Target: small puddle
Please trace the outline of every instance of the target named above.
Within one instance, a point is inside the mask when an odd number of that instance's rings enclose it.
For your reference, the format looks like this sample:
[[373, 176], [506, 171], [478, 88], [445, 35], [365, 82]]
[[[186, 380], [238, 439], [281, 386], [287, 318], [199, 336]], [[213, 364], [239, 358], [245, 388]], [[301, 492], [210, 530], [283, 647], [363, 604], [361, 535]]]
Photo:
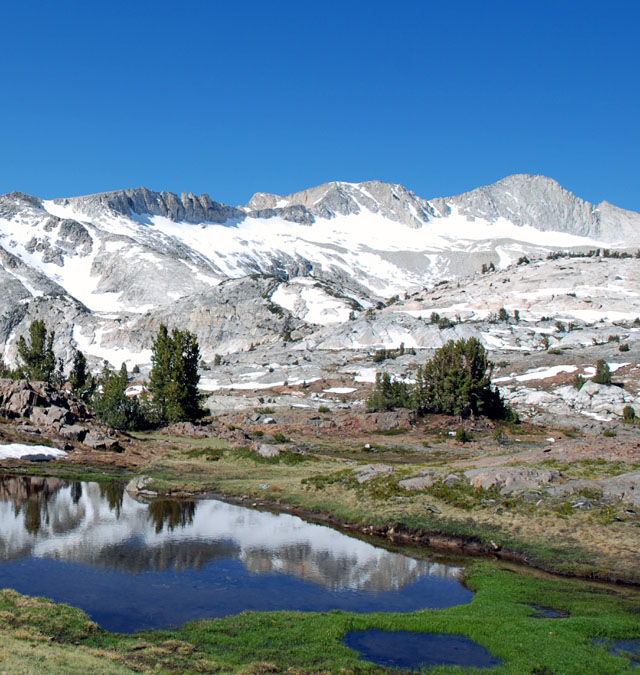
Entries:
[[640, 639], [632, 639], [610, 640], [599, 638], [594, 638], [593, 643], [597, 645], [604, 645], [609, 653], [616, 656], [624, 657], [630, 659], [632, 668], [640, 668]]
[[541, 619], [545, 618], [554, 619], [564, 619], [569, 618], [570, 615], [568, 611], [556, 609], [555, 608], [540, 606], [529, 604], [531, 605], [527, 605], [536, 611], [531, 615], [532, 618]]
[[439, 665], [484, 668], [488, 668], [500, 665], [500, 661], [492, 656], [486, 649], [469, 638], [461, 635], [434, 633], [421, 633], [405, 631], [388, 631], [374, 629], [365, 631], [354, 631], [347, 634], [344, 640], [345, 645], [359, 652], [361, 659], [383, 666], [410, 670], [428, 666], [435, 666]]

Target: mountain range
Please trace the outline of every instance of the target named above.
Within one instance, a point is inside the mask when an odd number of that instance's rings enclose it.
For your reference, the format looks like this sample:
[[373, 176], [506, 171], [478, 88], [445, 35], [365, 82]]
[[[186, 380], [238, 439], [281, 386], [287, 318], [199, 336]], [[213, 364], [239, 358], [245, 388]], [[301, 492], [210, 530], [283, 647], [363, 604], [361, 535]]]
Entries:
[[[505, 269], [523, 259], [544, 260], [550, 251], [610, 248], [632, 252], [640, 246], [640, 214], [603, 202], [597, 205], [581, 200], [547, 177], [520, 174], [454, 197], [423, 199], [400, 185], [372, 181], [360, 183], [333, 182], [286, 196], [258, 193], [244, 206], [229, 206], [212, 200], [208, 195], [157, 193], [142, 187], [79, 197], [46, 200], [16, 192], [0, 197], [0, 339], [6, 363], [15, 361], [15, 343], [35, 317], [44, 318], [56, 331], [56, 351], [69, 363], [74, 348], [82, 348], [96, 364], [105, 357], [116, 367], [122, 362], [148, 364], [152, 340], [161, 322], [188, 328], [197, 333], [205, 361], [260, 345], [305, 340], [320, 330], [325, 344], [331, 343], [327, 331], [343, 331], [347, 320], [357, 321], [397, 295], [407, 297], [448, 280], [465, 285], [484, 269]], [[377, 345], [375, 340], [346, 343], [335, 341], [333, 348]]]

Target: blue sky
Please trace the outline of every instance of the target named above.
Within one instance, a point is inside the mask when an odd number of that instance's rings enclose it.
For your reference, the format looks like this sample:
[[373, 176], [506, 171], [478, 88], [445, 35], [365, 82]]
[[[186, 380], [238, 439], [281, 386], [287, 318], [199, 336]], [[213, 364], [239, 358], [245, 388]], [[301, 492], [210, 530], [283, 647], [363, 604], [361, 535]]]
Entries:
[[402, 183], [424, 198], [456, 194], [519, 172], [546, 174], [582, 198], [595, 202], [605, 200], [640, 211], [640, 50], [637, 37], [640, 2], [545, 1], [353, 2], [252, 1], [218, 2], [212, 0], [100, 2], [26, 0], [4, 4], [0, 45], [0, 125], [0, 193], [18, 190], [49, 199], [142, 185], [157, 190], [208, 192], [212, 198], [231, 204], [245, 203], [255, 191], [289, 193], [331, 180], [357, 181], [375, 179]]

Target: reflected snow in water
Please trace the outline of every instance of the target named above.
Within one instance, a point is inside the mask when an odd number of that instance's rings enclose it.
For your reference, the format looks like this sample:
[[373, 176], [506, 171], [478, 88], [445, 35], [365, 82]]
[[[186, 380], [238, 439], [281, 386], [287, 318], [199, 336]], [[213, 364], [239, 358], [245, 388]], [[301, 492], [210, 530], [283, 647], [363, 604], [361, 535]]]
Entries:
[[461, 568], [390, 552], [323, 526], [308, 523], [296, 516], [257, 511], [215, 500], [189, 501], [157, 500], [149, 504], [138, 502], [125, 492], [122, 485], [70, 482], [52, 478], [0, 477], [0, 586], [65, 602], [83, 609], [104, 628], [123, 632], [179, 625], [191, 619], [225, 616], [247, 610], [260, 611], [286, 609], [309, 611], [343, 610], [360, 612], [401, 611], [443, 607], [470, 602], [472, 595], [459, 581]]

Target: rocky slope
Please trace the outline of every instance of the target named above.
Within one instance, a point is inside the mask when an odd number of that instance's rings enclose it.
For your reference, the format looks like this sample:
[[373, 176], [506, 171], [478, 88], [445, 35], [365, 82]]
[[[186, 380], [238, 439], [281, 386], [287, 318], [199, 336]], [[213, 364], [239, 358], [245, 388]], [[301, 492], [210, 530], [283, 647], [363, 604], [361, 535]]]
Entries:
[[[612, 336], [634, 347], [638, 328], [633, 322], [640, 314], [640, 264], [637, 258], [547, 258], [549, 251], [618, 248], [634, 253], [640, 242], [640, 215], [607, 204], [590, 205], [543, 176], [517, 175], [460, 196], [425, 200], [399, 185], [378, 182], [330, 183], [284, 197], [259, 193], [245, 206], [229, 207], [204, 195], [157, 193], [143, 188], [49, 201], [18, 193], [0, 196], [0, 336], [4, 361], [15, 362], [17, 337], [26, 333], [33, 318], [43, 318], [56, 333], [55, 351], [68, 365], [76, 348], [84, 350], [95, 368], [106, 358], [117, 368], [123, 362], [148, 368], [153, 338], [161, 322], [197, 333], [205, 365], [224, 355], [223, 366], [207, 375], [208, 388], [299, 383], [337, 372], [351, 384], [372, 381], [377, 367], [371, 358], [375, 349], [404, 347], [419, 350], [398, 373], [410, 377], [409, 365], [450, 339], [474, 336], [495, 352], [527, 365], [526, 353], [539, 354], [552, 366], [549, 350], [576, 350], [589, 368], [600, 346]], [[501, 307], [508, 312], [509, 321], [496, 321]], [[527, 373], [515, 365], [514, 377]], [[502, 385], [508, 390], [518, 379]]]

